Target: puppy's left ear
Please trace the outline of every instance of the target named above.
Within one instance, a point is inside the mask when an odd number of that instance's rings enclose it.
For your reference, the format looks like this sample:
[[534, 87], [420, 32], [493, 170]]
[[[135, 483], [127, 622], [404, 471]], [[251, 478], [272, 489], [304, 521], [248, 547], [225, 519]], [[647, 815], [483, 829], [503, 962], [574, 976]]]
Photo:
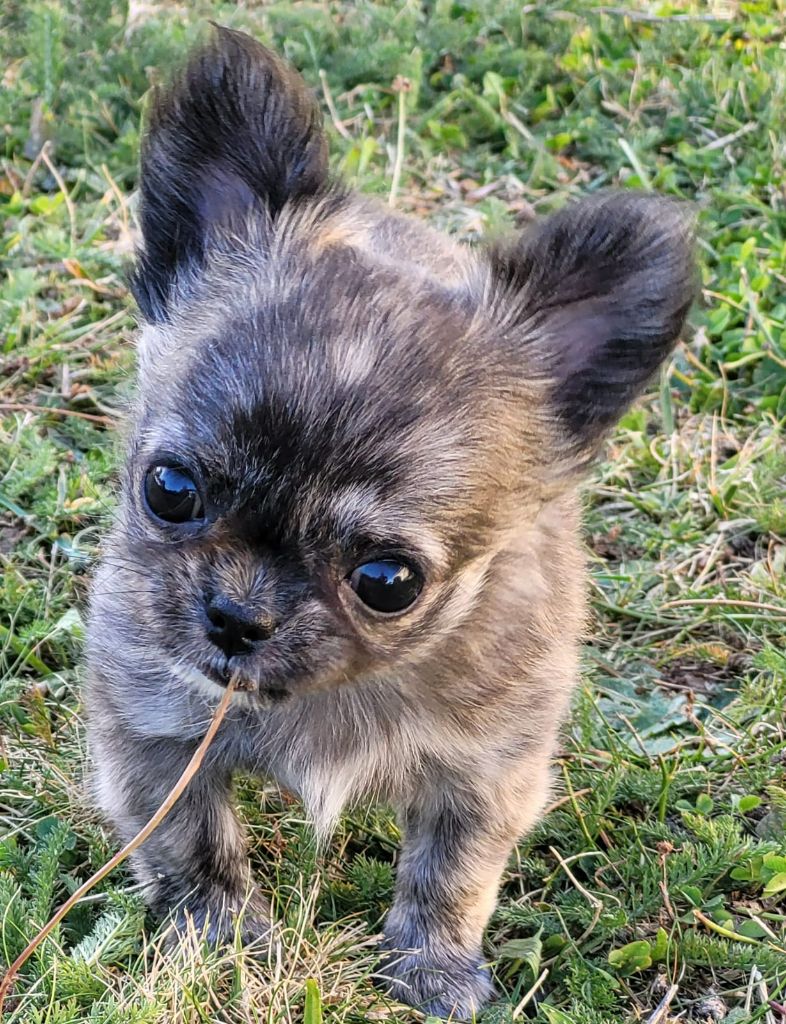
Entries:
[[188, 280], [222, 232], [242, 232], [248, 221], [273, 220], [287, 203], [318, 195], [326, 188], [328, 175], [327, 144], [318, 103], [300, 75], [272, 52], [245, 34], [217, 26], [209, 40], [192, 53], [185, 67], [168, 86], [153, 92], [141, 156], [140, 215], [143, 242], [130, 285], [147, 322], [167, 321], [178, 284]]
[[498, 246], [491, 250], [491, 299], [497, 321], [504, 325], [509, 357], [522, 373], [546, 382], [548, 414], [556, 419], [562, 466], [570, 471], [582, 468], [596, 453], [600, 442], [628, 406], [645, 387], [675, 344], [697, 291], [697, 275], [694, 258], [694, 216], [685, 204], [643, 193], [608, 192], [570, 205], [528, 230], [511, 244]]

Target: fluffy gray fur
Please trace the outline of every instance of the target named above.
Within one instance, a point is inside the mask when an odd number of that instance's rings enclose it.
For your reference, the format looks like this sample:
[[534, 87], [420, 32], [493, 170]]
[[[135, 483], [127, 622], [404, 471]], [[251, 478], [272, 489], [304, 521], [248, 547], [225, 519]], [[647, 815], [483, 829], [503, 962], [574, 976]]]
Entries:
[[[130, 417], [118, 513], [94, 581], [89, 628], [87, 706], [97, 802], [124, 841], [146, 821], [183, 769], [206, 727], [229, 673], [237, 673], [249, 691], [236, 698], [202, 769], [168, 819], [134, 857], [133, 868], [156, 912], [189, 913], [220, 942], [242, 908], [245, 937], [265, 934], [267, 903], [254, 888], [232, 802], [232, 773], [238, 768], [273, 778], [301, 797], [319, 832], [328, 833], [346, 804], [372, 796], [397, 806], [405, 835], [379, 976], [397, 997], [432, 1014], [470, 1017], [492, 994], [481, 941], [511, 847], [539, 816], [549, 793], [549, 765], [574, 682], [586, 610], [576, 488], [610, 426], [656, 371], [680, 332], [694, 289], [691, 219], [679, 205], [649, 195], [608, 193], [579, 202], [494, 248], [472, 250], [329, 181], [319, 109], [299, 76], [251, 38], [221, 28], [153, 102], [140, 170], [142, 244], [132, 284], [141, 309], [138, 394]], [[411, 607], [391, 616], [368, 609], [349, 584], [354, 567], [382, 556], [416, 567], [423, 588]], [[203, 518], [180, 525], [157, 520], [143, 497], [151, 465], [187, 466], [203, 499]], [[205, 601], [217, 597], [250, 624], [241, 651], [227, 655], [210, 640]]]

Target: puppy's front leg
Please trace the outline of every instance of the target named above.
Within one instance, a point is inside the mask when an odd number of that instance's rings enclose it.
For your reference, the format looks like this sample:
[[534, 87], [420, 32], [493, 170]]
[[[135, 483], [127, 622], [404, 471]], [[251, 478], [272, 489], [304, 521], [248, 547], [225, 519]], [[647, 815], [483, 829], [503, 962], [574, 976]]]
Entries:
[[506, 785], [479, 780], [461, 779], [426, 787], [402, 811], [406, 839], [398, 868], [396, 896], [385, 926], [384, 947], [389, 951], [379, 971], [380, 982], [397, 998], [430, 1014], [457, 1020], [471, 1019], [494, 993], [488, 972], [483, 968], [482, 943], [484, 929], [493, 910], [501, 875], [517, 838], [536, 820], [548, 792], [548, 759], [544, 756]]
[[[206, 938], [213, 943], [232, 939], [237, 914], [243, 911], [241, 936], [246, 943], [267, 933], [269, 917], [265, 900], [249, 886], [249, 868], [243, 835], [231, 804], [231, 781], [229, 771], [210, 764], [210, 754], [177, 803], [152, 835], [130, 859], [134, 874], [145, 885], [144, 897], [159, 917], [175, 910], [177, 926], [182, 928], [187, 914], [191, 916], [199, 932], [206, 927]], [[93, 783], [99, 804], [124, 843], [130, 840], [152, 816], [180, 776], [193, 753], [197, 742], [182, 742], [167, 738], [140, 739], [104, 719], [98, 728], [94, 723], [90, 737], [94, 761]]]

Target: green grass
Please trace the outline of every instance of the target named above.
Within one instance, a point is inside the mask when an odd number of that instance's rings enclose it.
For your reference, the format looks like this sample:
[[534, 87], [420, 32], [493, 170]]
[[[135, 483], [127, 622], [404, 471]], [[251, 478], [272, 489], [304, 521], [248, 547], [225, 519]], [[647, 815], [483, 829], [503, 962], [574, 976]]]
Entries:
[[[781, 431], [786, 412], [785, 8], [769, 2], [636, 3], [626, 12], [568, 0], [524, 7], [509, 0], [413, 3], [134, 4], [134, 20], [117, 0], [9, 0], [2, 13], [0, 249], [0, 960], [9, 962], [50, 914], [115, 848], [82, 795], [84, 738], [78, 690], [84, 583], [113, 502], [117, 415], [130, 385], [133, 322], [122, 273], [131, 248], [139, 121], [145, 93], [214, 17], [271, 42], [299, 65], [325, 99], [325, 81], [343, 130], [332, 129], [335, 167], [366, 191], [389, 191], [402, 109], [406, 143], [397, 203], [470, 240], [606, 184], [651, 188], [697, 200], [701, 210], [704, 301], [659, 387], [624, 419], [587, 494], [587, 538], [593, 572], [595, 621], [586, 652], [586, 679], [564, 738], [554, 807], [514, 856], [488, 937], [488, 952], [503, 998], [486, 1020], [571, 1024], [705, 1018], [716, 997], [734, 1021], [780, 1021], [776, 1004], [786, 1002], [786, 452]], [[8, 1010], [8, 1022], [31, 1024], [320, 1020], [342, 1022], [415, 1019], [376, 994], [368, 982], [379, 925], [392, 889], [399, 836], [387, 810], [357, 811], [319, 856], [299, 807], [256, 781], [241, 779], [238, 791], [258, 873], [275, 895], [286, 938], [269, 965], [235, 952], [168, 959], [129, 875], [120, 870], [72, 913], [25, 967]], [[401, 105], [392, 84], [400, 74], [413, 84]], [[651, 1016], [673, 984], [669, 1012]], [[48, 159], [32, 163], [47, 138]]]

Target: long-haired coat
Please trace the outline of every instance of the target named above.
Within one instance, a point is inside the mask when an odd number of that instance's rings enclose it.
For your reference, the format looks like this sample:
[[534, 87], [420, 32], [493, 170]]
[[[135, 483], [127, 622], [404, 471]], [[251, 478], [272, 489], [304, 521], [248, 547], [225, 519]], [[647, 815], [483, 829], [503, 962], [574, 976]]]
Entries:
[[575, 679], [585, 612], [577, 488], [608, 430], [654, 374], [681, 330], [694, 290], [691, 220], [680, 205], [650, 195], [612, 192], [584, 199], [494, 247], [470, 249], [331, 180], [320, 112], [301, 78], [272, 53], [241, 33], [219, 29], [170, 86], [154, 97], [142, 154], [140, 215], [142, 243], [132, 283], [141, 314], [138, 391], [130, 421], [118, 514], [92, 589], [87, 697], [97, 800], [124, 840], [147, 820], [187, 763], [231, 674], [244, 684], [201, 769], [172, 813], [133, 860], [154, 909], [192, 915], [217, 941], [231, 934], [241, 908], [243, 936], [254, 939], [268, 928], [267, 903], [254, 887], [232, 801], [231, 774], [238, 768], [272, 777], [301, 796], [317, 828], [327, 833], [346, 803], [369, 796], [395, 804], [405, 833], [380, 973], [396, 996], [431, 1013], [468, 1017], [491, 996], [480, 944], [515, 840], [539, 817], [549, 790], [549, 764]]

